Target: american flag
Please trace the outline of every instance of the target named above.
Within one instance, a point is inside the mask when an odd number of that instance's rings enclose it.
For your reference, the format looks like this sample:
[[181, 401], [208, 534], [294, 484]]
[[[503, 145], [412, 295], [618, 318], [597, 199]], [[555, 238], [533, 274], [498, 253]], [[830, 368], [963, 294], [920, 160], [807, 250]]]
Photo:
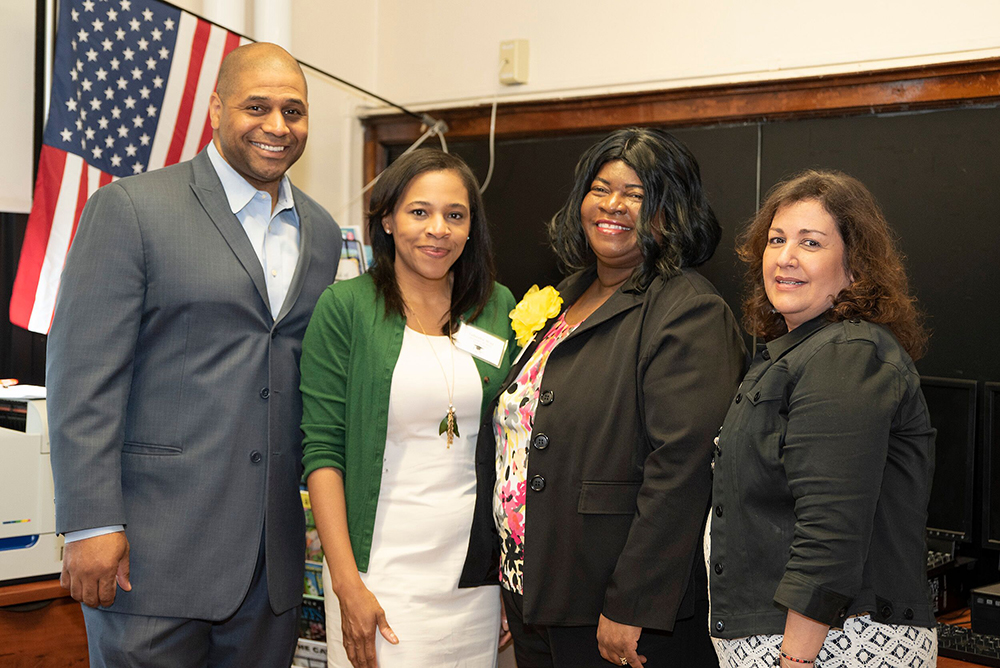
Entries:
[[11, 323], [38, 333], [48, 333], [62, 269], [86, 200], [98, 188], [120, 178], [192, 158], [212, 138], [207, 109], [222, 57], [248, 40], [168, 4], [154, 0], [62, 0], [60, 8], [51, 100], [32, 205], [10, 303]]

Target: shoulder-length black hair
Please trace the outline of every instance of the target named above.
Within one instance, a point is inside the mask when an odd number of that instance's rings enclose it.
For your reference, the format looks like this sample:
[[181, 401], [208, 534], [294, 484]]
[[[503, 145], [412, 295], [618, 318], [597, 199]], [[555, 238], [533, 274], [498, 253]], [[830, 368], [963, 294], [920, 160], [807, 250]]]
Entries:
[[462, 158], [433, 148], [417, 149], [400, 157], [383, 172], [373, 188], [369, 205], [367, 230], [373, 253], [373, 264], [370, 271], [377, 291], [385, 301], [386, 315], [397, 313], [405, 317], [405, 303], [396, 281], [395, 270], [395, 247], [393, 237], [384, 230], [382, 220], [393, 213], [406, 188], [414, 178], [426, 172], [453, 171], [460, 177], [466, 189], [470, 207], [470, 233], [463, 252], [451, 267], [453, 279], [449, 324], [441, 329], [447, 335], [450, 327], [453, 331], [464, 312], [471, 311], [471, 321], [480, 315], [492, 294], [495, 277], [495, 267], [491, 240], [477, 179]]
[[687, 147], [666, 132], [642, 128], [624, 128], [613, 132], [587, 150], [576, 166], [574, 184], [566, 203], [547, 224], [550, 242], [565, 271], [572, 272], [593, 264], [596, 260], [582, 228], [581, 205], [601, 167], [609, 162], [620, 160], [636, 172], [645, 191], [636, 230], [644, 262], [637, 270], [639, 282], [646, 286], [657, 274], [665, 278], [678, 274], [682, 268], [699, 266], [711, 258], [721, 238], [721, 228], [703, 190], [698, 163]]

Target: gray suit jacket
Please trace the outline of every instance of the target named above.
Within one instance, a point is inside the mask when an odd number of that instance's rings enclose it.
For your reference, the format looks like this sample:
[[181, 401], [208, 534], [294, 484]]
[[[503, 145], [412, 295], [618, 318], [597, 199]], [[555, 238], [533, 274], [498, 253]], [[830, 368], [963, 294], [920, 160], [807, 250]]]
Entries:
[[319, 294], [334, 279], [342, 245], [339, 228], [326, 211], [298, 189], [292, 190], [300, 220], [300, 256], [286, 300], [276, 319], [270, 314], [262, 267], [226, 196], [207, 155], [203, 152], [190, 161], [113, 183], [97, 191], [86, 205], [62, 277], [47, 352], [48, 407], [58, 532], [124, 523], [131, 548], [131, 593], [119, 590], [112, 610], [128, 613], [219, 620], [234, 613], [249, 587], [263, 533], [270, 604], [278, 614], [301, 602], [305, 524], [298, 489], [301, 470], [299, 363], [302, 337]]

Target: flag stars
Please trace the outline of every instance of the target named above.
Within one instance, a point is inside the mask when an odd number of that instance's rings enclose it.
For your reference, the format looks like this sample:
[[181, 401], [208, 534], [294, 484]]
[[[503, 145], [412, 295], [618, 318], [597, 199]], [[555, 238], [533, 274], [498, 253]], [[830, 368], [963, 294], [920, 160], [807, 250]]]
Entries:
[[123, 12], [124, 11], [130, 11], [131, 7], [131, 1], [129, 0], [121, 0], [119, 4]]
[[151, 93], [150, 89], [146, 86], [143, 86], [139, 91], [142, 100], [143, 99], [149, 99], [150, 93]]
[[143, 169], [143, 167], [141, 163], [137, 162], [133, 164], [133, 174], [137, 174], [142, 173]]
[[[112, 117], [114, 119], [119, 119], [121, 115], [121, 110], [119, 107], [115, 106], [111, 111]], [[119, 129], [119, 132], [121, 132], [121, 129]]]
[[122, 158], [118, 154], [114, 154], [111, 158], [111, 165], [114, 167], [119, 167], [121, 164]]
[[160, 59], [168, 59], [169, 57], [170, 52], [169, 51], [166, 47], [163, 47], [159, 49], [159, 55]]
[[162, 88], [164, 80], [159, 76], [156, 76], [153, 80], [154, 88], [158, 88], [156, 89]]
[[128, 22], [129, 25], [132, 31], [139, 31], [140, 29], [140, 23], [137, 19], [133, 18], [132, 20]]
[[108, 119], [104, 115], [98, 121], [99, 128], [102, 130], [107, 130], [109, 123]]
[[88, 79], [85, 78], [81, 83], [81, 86], [84, 91], [89, 92], [91, 91], [92, 87], [92, 82]]
[[169, 18], [164, 21], [165, 29], [168, 31], [173, 31], [175, 26], [175, 22], [173, 21], [174, 20]]
[[72, 9], [71, 12], [71, 17], [72, 21], [77, 22], [79, 21], [79, 13], [76, 9]]
[[116, 82], [119, 90], [126, 90], [127, 88], [127, 80], [123, 77], [119, 77]]
[[150, 142], [150, 138], [151, 139], [149, 135], [145, 133], [142, 134], [140, 138], [140, 144], [143, 146], [148, 146]]
[[148, 105], [146, 109], [147, 111], [147, 115], [150, 117], [155, 117], [157, 112], [157, 107], [153, 105]]
[[103, 31], [104, 22], [96, 18], [92, 23], [93, 28], [95, 32]]
[[107, 12], [108, 21], [116, 21], [117, 19], [118, 13], [117, 11], [113, 9], [109, 9]]
[[117, 58], [112, 58], [110, 62], [109, 60], [112, 70], [118, 71], [120, 64], [121, 60], [120, 62]]
[[92, 47], [85, 54], [89, 62], [96, 62], [98, 54]]
[[135, 157], [138, 148], [134, 146], [131, 142], [125, 149], [127, 157]]
[[81, 108], [79, 113], [81, 118], [84, 122], [87, 118], [87, 112], [85, 108]]
[[134, 109], [135, 107], [136, 100], [129, 95], [124, 101], [125, 105], [127, 109]]
[[113, 137], [109, 135], [105, 137], [105, 147], [109, 149], [113, 148], [114, 144], [114, 137]]
[[92, 154], [95, 159], [99, 159], [103, 153], [103, 149], [97, 146], [95, 146], [91, 151]]
[[113, 47], [113, 42], [109, 38], [105, 38], [101, 43], [104, 51], [111, 51]]
[[60, 135], [63, 141], [66, 142], [70, 141], [72, 137], [72, 132], [68, 128], [64, 128]]
[[122, 28], [118, 28], [115, 32], [116, 39], [120, 41], [125, 39], [125, 32]]
[[76, 62], [76, 69], [80, 71], [82, 71], [84, 66], [83, 65], [82, 61], [78, 59]]
[[114, 97], [114, 91], [111, 87], [107, 87], [104, 92], [106, 101], [107, 100], [112, 100]]
[[134, 127], [139, 128], [143, 127], [144, 123], [144, 118], [140, 116], [137, 116], [133, 118], [133, 123]]
[[77, 50], [77, 44], [76, 40], [72, 40], [71, 42], [72, 50], [75, 51]]
[[90, 100], [90, 105], [92, 110], [100, 110], [102, 102], [99, 98], [94, 98]]
[[142, 13], [143, 16], [145, 21], [152, 21], [153, 17], [153, 13], [150, 9], [146, 8]]
[[158, 28], [154, 28], [151, 32], [151, 36], [153, 41], [161, 41], [162, 37], [162, 32]]
[[75, 123], [75, 125], [78, 131], [82, 131], [82, 120], [78, 119]]
[[144, 51], [148, 50], [149, 41], [144, 38], [140, 38], [138, 41], [139, 50]]
[[90, 127], [88, 127], [85, 132], [86, 140], [93, 140], [96, 134], [94, 130]]
[[122, 51], [126, 61], [130, 61], [134, 59], [135, 52], [127, 47]]
[[86, 42], [89, 36], [89, 33], [82, 29], [78, 31], [77, 36], [79, 42]]
[[66, 101], [67, 110], [71, 112], [76, 111], [77, 107], [77, 100], [71, 98]]
[[127, 137], [129, 130], [126, 125], [122, 125], [118, 127], [117, 132], [119, 138], [123, 138]]
[[90, 0], [85, 0], [83, 3], [83, 7], [85, 11], [89, 12], [93, 12], [94, 8], [94, 3]]
[[138, 80], [141, 79], [143, 73], [142, 70], [137, 67], [131, 71], [134, 80]]
[[108, 72], [101, 67], [96, 72], [96, 74], [98, 81], [106, 81]]
[[71, 70], [70, 75], [72, 81], [77, 81], [78, 77], [78, 74], [76, 70], [74, 69], [75, 70]]

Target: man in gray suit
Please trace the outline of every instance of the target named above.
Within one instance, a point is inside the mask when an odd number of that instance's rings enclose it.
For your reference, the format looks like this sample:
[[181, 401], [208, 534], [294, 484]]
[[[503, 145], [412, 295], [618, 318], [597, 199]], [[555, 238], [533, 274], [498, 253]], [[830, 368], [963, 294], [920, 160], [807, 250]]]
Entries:
[[298, 486], [301, 470], [299, 360], [302, 337], [319, 294], [334, 279], [341, 249], [340, 229], [326, 211], [290, 183], [285, 173], [303, 152], [308, 132], [306, 81], [295, 59], [275, 44], [254, 44], [238, 48], [224, 59], [210, 107], [214, 141], [191, 161], [118, 181], [97, 191], [86, 205], [65, 268], [48, 343], [48, 407], [58, 531], [66, 535], [62, 584], [84, 605], [92, 666], [289, 666], [294, 650], [303, 579], [304, 525]]

